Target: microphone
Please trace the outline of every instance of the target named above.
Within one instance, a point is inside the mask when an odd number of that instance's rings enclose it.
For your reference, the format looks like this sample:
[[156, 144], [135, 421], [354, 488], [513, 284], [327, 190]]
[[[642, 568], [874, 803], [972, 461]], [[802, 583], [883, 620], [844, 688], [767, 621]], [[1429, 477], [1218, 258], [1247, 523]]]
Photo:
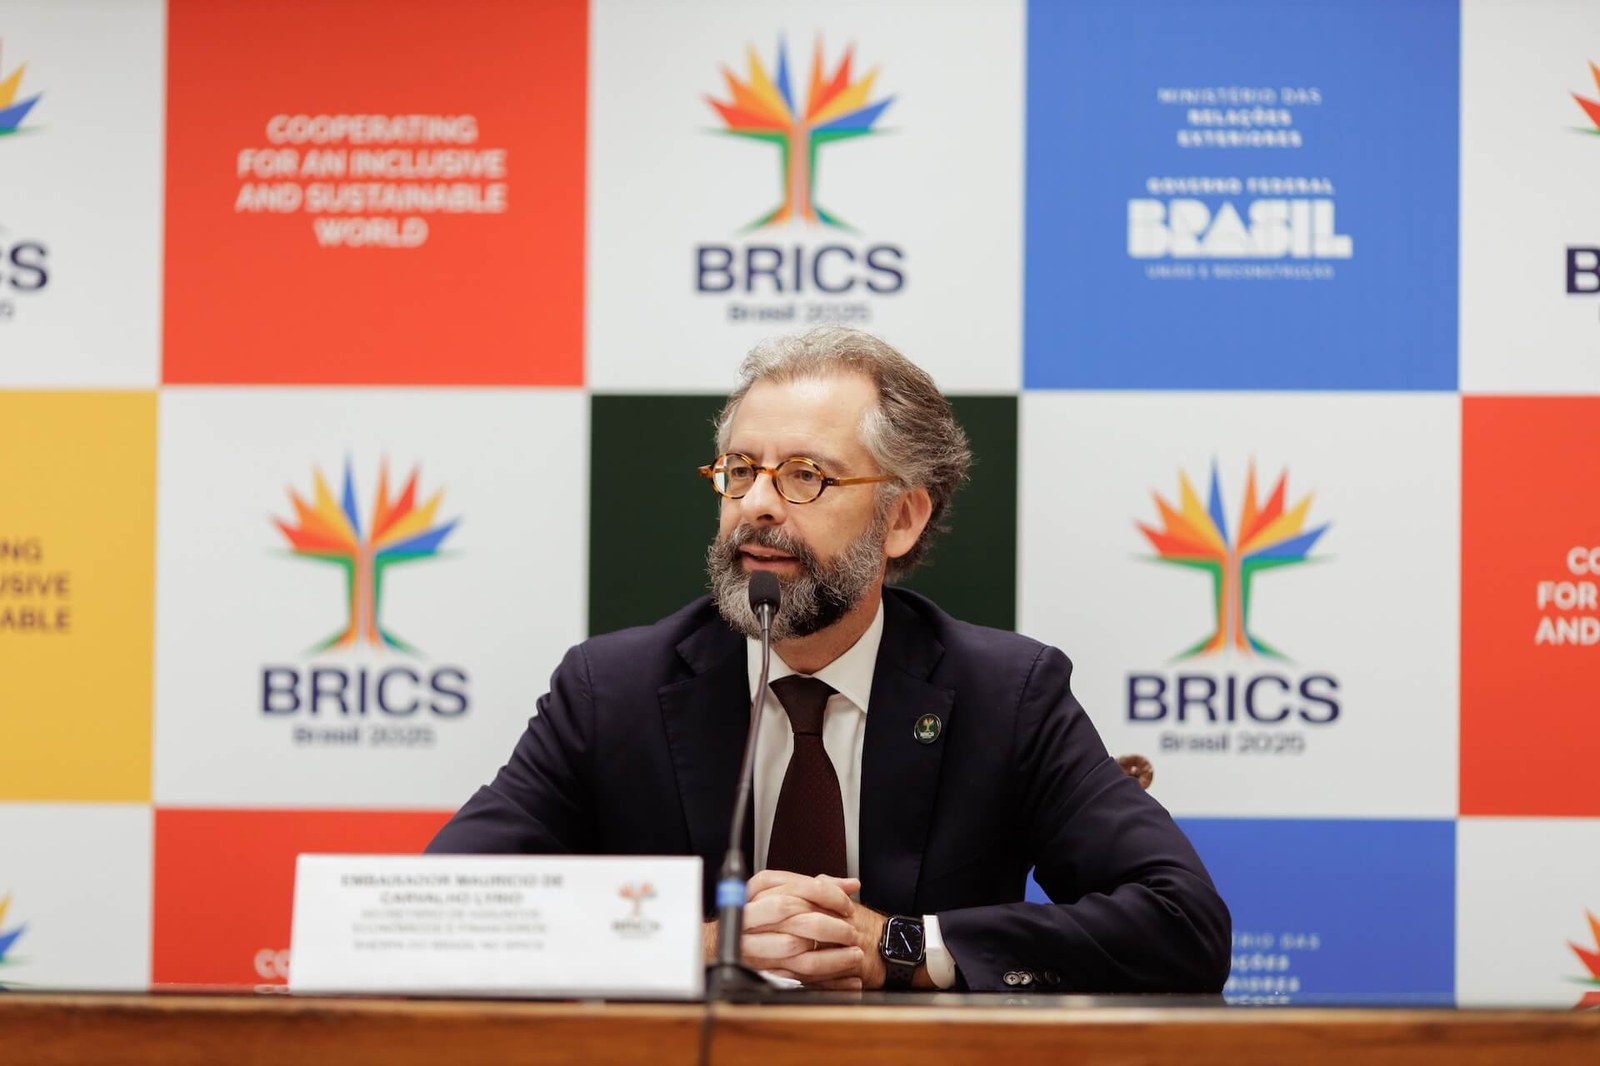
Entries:
[[782, 599], [777, 577], [769, 571], [758, 570], [751, 574], [748, 586], [749, 603], [760, 624], [761, 658], [759, 678], [751, 705], [750, 720], [730, 829], [729, 844], [719, 875], [716, 897], [718, 918], [717, 956], [708, 976], [708, 993], [713, 996], [739, 992], [749, 994], [771, 991], [767, 981], [741, 964], [740, 954], [748, 873], [741, 850], [744, 827], [752, 789], [758, 730], [768, 688], [771, 648], [770, 623]]

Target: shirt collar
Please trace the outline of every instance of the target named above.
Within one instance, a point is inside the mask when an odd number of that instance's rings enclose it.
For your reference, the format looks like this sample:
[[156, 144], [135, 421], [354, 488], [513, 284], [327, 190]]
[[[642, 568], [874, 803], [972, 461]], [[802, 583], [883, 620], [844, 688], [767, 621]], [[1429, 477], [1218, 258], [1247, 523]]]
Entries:
[[[827, 684], [865, 713], [867, 709], [884, 623], [884, 608], [881, 595], [878, 608], [868, 628], [856, 642], [840, 656], [813, 675]], [[759, 639], [747, 638], [747, 671], [752, 696], [759, 681], [761, 652]], [[769, 682], [795, 673], [774, 649], [771, 658]]]

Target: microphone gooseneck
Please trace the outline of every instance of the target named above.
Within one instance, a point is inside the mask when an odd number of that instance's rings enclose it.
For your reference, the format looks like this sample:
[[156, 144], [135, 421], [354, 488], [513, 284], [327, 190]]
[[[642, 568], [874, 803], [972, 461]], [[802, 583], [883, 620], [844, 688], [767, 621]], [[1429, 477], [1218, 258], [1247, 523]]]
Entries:
[[752, 789], [758, 730], [768, 687], [771, 650], [771, 621], [782, 599], [777, 578], [770, 571], [755, 571], [749, 579], [749, 603], [760, 624], [761, 657], [759, 679], [752, 700], [746, 741], [731, 822], [728, 847], [719, 875], [716, 896], [718, 926], [716, 962], [710, 967], [708, 995], [766, 991], [768, 982], [741, 965], [740, 952], [749, 873], [743, 857], [742, 840]]

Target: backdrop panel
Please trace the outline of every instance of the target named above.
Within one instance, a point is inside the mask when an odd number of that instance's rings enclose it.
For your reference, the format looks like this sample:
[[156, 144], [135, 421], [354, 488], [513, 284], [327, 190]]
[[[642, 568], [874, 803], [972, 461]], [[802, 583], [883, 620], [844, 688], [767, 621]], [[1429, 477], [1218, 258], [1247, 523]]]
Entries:
[[302, 0], [243, 6], [172, 0], [168, 96], [165, 380], [188, 383], [581, 384], [581, 337], [586, 9], [583, 0], [475, 1], [470, 15], [421, 0], [354, 0], [332, 5]]
[[1462, 388], [1472, 393], [1593, 393], [1600, 389], [1600, 205], [1593, 193], [1600, 172], [1600, 72], [1600, 8], [1580, 0], [1548, 0], [1535, 4], [1466, 0], [1462, 14], [1461, 264]]
[[151, 946], [152, 876], [151, 811], [144, 804], [0, 804], [0, 839], [5, 842], [0, 870], [0, 983], [9, 988], [83, 988], [99, 990], [141, 989], [148, 984]]
[[1188, 389], [1454, 389], [1456, 380], [1456, 185], [1457, 40], [1455, 7], [1426, 0], [1367, 0], [1323, 4], [1077, 1], [1033, 3], [1029, 13], [1029, 81], [1026, 381], [1029, 387]]
[[0, 690], [0, 800], [147, 802], [150, 797], [151, 674], [156, 412], [154, 393], [0, 393]]
[[591, 382], [600, 390], [725, 391], [728, 355], [769, 334], [828, 319], [866, 326], [907, 347], [946, 389], [958, 392], [1012, 391], [1020, 380], [1019, 341], [1023, 14], [1019, 0], [966, 4], [722, 1], [686, 5], [597, 0], [593, 6], [588, 352]]
[[[705, 553], [718, 528], [718, 497], [695, 469], [714, 458], [713, 426], [724, 396], [594, 396], [590, 463], [594, 474], [590, 503], [590, 633], [655, 622], [708, 590]], [[956, 395], [951, 402], [973, 447], [973, 477], [958, 491], [941, 535], [924, 564], [902, 584], [931, 596], [955, 616], [980, 624], [1011, 628], [1015, 621], [1017, 398]], [[648, 516], [648, 533], [641, 535], [641, 516]]]
[[1600, 756], [1600, 738], [1596, 731], [1596, 679], [1600, 677], [1600, 496], [1592, 488], [1600, 457], [1600, 397], [1541, 398], [1471, 397], [1464, 400], [1462, 610], [1462, 814], [1600, 816], [1600, 797], [1586, 768]]
[[1587, 819], [1463, 818], [1459, 827], [1457, 990], [1462, 1002], [1477, 1005], [1529, 1004], [1567, 1008], [1575, 1006], [1600, 1007], [1600, 821]]
[[0, 388], [150, 388], [158, 382], [162, 240], [162, 162], [165, 8], [161, 0], [89, 0], [68, 4], [43, 0], [11, 0], [0, 14]]
[[155, 878], [158, 894], [153, 917], [155, 946], [151, 978], [157, 982], [238, 985], [281, 985], [287, 982], [295, 860], [298, 853], [418, 853], [448, 817], [446, 812], [407, 811], [261, 810], [248, 811], [187, 809], [158, 811], [155, 829]]
[[1204, 857], [1234, 919], [1233, 969], [1225, 992], [1243, 1001], [1292, 1002], [1304, 996], [1337, 996], [1343, 1002], [1428, 1004], [1449, 1002], [1453, 990], [1455, 917], [1452, 898], [1457, 834], [1454, 821], [1242, 820], [1183, 819], [1182, 825]]
[[582, 636], [585, 471], [572, 446], [587, 436], [586, 400], [576, 391], [257, 390], [186, 388], [163, 393], [156, 795], [160, 804], [217, 807], [454, 807], [490, 776], [508, 753], [560, 653]]
[[1456, 811], [1457, 710], [1458, 398], [1446, 395], [1106, 395], [1029, 393], [1024, 397], [1022, 447], [1021, 628], [1076, 657], [1075, 688], [1113, 752], [1138, 751], [1159, 761], [1164, 801], [1184, 815], [1450, 818]]

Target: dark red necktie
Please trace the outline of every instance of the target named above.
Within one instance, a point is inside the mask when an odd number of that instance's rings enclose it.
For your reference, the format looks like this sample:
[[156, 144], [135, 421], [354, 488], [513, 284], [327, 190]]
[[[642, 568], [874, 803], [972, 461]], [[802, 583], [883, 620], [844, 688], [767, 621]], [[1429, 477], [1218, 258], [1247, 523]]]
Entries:
[[789, 716], [794, 735], [794, 749], [780, 791], [769, 838], [767, 867], [812, 876], [827, 874], [841, 878], [848, 876], [843, 811], [839, 779], [823, 745], [822, 730], [826, 702], [834, 690], [826, 683], [815, 678], [792, 675], [773, 681], [771, 687]]

